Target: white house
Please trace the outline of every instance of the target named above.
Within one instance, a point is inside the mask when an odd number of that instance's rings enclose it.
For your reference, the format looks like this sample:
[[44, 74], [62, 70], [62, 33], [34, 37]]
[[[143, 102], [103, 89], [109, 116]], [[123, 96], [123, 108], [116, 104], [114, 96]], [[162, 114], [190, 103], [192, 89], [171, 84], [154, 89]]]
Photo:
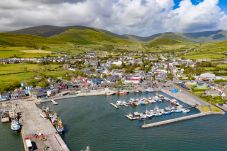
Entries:
[[119, 61], [114, 61], [113, 60], [112, 65], [121, 66], [122, 65], [122, 61], [118, 60]]
[[198, 80], [205, 80], [203, 81], [207, 80], [205, 81], [211, 81], [216, 79], [216, 78], [215, 74], [209, 73], [204, 73], [197, 77]]
[[140, 76], [131, 76], [133, 77], [129, 77], [125, 78], [124, 83], [127, 84], [131, 83], [136, 84], [137, 84], [141, 83], [142, 79]]

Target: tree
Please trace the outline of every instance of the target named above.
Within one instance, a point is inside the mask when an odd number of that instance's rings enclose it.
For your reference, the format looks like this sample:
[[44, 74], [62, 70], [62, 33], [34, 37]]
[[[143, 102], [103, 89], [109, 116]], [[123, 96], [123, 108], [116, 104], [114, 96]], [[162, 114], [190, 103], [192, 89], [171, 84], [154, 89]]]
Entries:
[[48, 87], [48, 82], [44, 79], [40, 80], [37, 84], [37, 86], [41, 87], [42, 88]]

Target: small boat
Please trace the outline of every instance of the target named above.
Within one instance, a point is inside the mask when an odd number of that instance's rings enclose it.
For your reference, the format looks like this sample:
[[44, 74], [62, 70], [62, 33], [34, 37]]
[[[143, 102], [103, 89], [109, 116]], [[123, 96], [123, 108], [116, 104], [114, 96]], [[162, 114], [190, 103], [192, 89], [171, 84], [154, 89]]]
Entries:
[[112, 103], [110, 103], [111, 105], [117, 109], [119, 109], [119, 108], [116, 104]]
[[183, 108], [182, 111], [184, 113], [189, 113], [191, 111], [189, 109]]
[[58, 103], [53, 99], [51, 99], [51, 101], [54, 105], [58, 105]]
[[85, 151], [90, 151], [90, 147], [88, 146], [87, 146]]
[[5, 111], [4, 111], [1, 116], [1, 122], [4, 123], [11, 121], [10, 120], [9, 113]]
[[124, 95], [128, 94], [128, 91], [118, 91], [118, 93], [116, 94], [120, 95]]
[[176, 113], [178, 113], [183, 112], [181, 111], [183, 110], [178, 108], [173, 111]]
[[137, 112], [132, 113], [135, 115], [133, 116], [140, 116], [140, 114], [141, 113]]
[[56, 126], [56, 129], [58, 133], [63, 133], [64, 129], [64, 127], [62, 122], [59, 118], [58, 121], [58, 122]]
[[57, 113], [53, 113], [55, 114], [51, 117], [51, 121], [53, 125], [56, 124], [58, 118]]
[[146, 90], [145, 88], [145, 92], [149, 93], [155, 91], [151, 88], [147, 88]]
[[16, 110], [11, 110], [10, 109], [9, 114], [10, 119], [14, 119], [17, 118], [18, 115], [17, 114], [15, 111]]
[[171, 98], [170, 103], [176, 106], [179, 106], [180, 105], [178, 101], [176, 99], [172, 99]]
[[146, 114], [140, 114], [140, 120], [146, 120], [148, 118]]
[[21, 127], [21, 126], [18, 120], [16, 119], [15, 119], [11, 121], [11, 130], [15, 131], [19, 131]]
[[127, 118], [131, 120], [136, 120], [137, 118], [132, 115], [134, 114], [130, 113], [127, 115], [126, 116]]

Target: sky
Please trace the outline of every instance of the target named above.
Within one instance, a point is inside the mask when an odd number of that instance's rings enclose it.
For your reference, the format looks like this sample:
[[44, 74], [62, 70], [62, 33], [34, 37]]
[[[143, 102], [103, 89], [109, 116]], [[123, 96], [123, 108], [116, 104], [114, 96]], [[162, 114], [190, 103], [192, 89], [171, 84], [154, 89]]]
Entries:
[[166, 32], [193, 32], [213, 30], [227, 30], [227, 0], [0, 0], [0, 31], [10, 31], [23, 28], [42, 25], [69, 26], [79, 25], [104, 29], [119, 34], [132, 34], [140, 36], [149, 36], [157, 33]]

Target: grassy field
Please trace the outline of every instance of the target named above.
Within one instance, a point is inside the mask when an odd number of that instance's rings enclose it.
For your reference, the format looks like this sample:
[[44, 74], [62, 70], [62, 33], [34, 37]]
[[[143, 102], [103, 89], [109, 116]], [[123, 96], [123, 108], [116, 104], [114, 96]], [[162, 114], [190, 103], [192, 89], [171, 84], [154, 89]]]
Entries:
[[209, 112], [218, 112], [216, 113], [223, 111], [217, 107], [213, 105], [209, 106], [198, 106], [198, 109], [202, 112], [204, 113]]
[[0, 65], [0, 80], [0, 92], [7, 90], [20, 84], [20, 82], [24, 81], [29, 83], [31, 81], [37, 76], [46, 77], [58, 77], [63, 76], [69, 71], [62, 70], [62, 69], [61, 65], [53, 64], [47, 65], [29, 64], [8, 64], [6, 65]]
[[190, 59], [210, 59], [214, 60], [219, 59], [226, 59], [227, 57], [224, 53], [225, 51], [226, 53], [227, 41], [222, 41], [224, 42], [218, 42], [206, 43], [201, 45], [197, 47], [198, 48], [194, 50], [187, 53], [183, 55], [182, 56], [182, 57]]
[[17, 57], [26, 58], [39, 57], [54, 56], [52, 57], [57, 56], [59, 56], [59, 54], [51, 54], [51, 51], [44, 50], [30, 49], [32, 48], [22, 47], [14, 47], [8, 46], [10, 47], [4, 46], [6, 47], [0, 47], [0, 58], [8, 58]]

